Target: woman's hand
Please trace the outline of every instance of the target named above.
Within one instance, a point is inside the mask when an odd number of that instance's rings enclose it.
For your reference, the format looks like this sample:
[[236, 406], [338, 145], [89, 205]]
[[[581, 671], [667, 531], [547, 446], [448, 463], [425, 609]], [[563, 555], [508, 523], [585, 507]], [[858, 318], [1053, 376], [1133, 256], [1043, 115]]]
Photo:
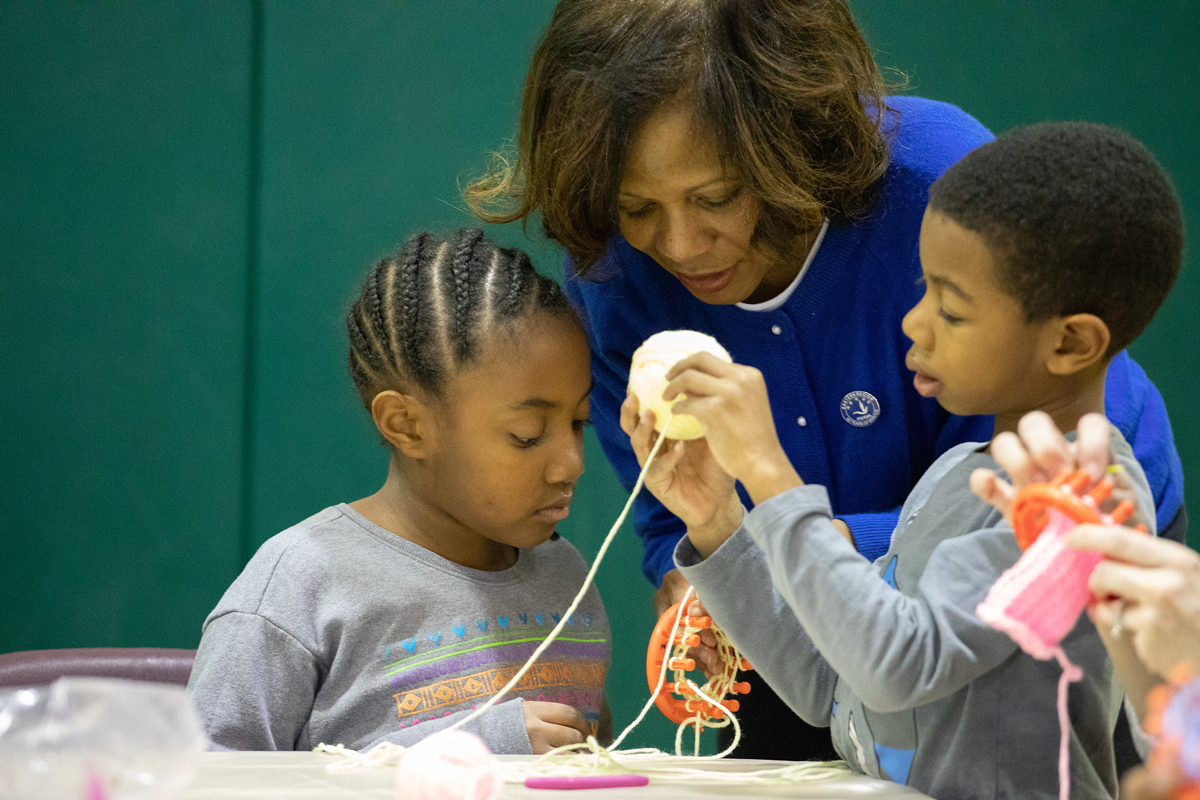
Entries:
[[696, 353], [678, 362], [667, 373], [668, 385], [663, 393], [664, 399], [671, 400], [681, 394], [687, 394], [672, 407], [675, 413], [693, 415], [703, 424], [706, 432], [704, 440], [711, 455], [724, 471], [742, 483], [756, 504], [803, 483], [785, 454], [776, 433], [764, 379], [757, 368], [727, 363], [707, 353]]
[[1067, 532], [1066, 543], [1073, 547], [1102, 552], [1107, 557], [1093, 570], [1088, 586], [1096, 597], [1117, 597], [1115, 601], [1103, 601], [1091, 613], [1098, 626], [1108, 630], [1116, 629], [1121, 638], [1130, 639], [1139, 659], [1158, 676], [1166, 676], [1176, 664], [1187, 661], [1200, 671], [1200, 555], [1183, 545], [1137, 533], [1121, 526], [1084, 525]]
[[[645, 487], [688, 526], [689, 537], [693, 531], [705, 532], [714, 528], [725, 532], [726, 537], [737, 528], [741, 521], [742, 505], [736, 493], [734, 479], [724, 471], [713, 457], [705, 439], [685, 441], [676, 440], [665, 443], [646, 472]], [[640, 465], [644, 466], [659, 435], [654, 429], [655, 418], [652, 410], [639, 414], [639, 402], [631, 393], [621, 406], [621, 427], [630, 437], [632, 447]]]

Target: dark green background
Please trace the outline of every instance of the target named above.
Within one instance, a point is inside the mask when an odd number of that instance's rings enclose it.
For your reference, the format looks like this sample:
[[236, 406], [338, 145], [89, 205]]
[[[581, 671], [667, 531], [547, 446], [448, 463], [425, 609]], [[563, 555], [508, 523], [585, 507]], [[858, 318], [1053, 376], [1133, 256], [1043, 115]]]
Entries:
[[[533, 44], [553, 9], [549, 2], [327, 3], [2, 3], [0, 7], [0, 365], [0, 651], [73, 646], [196, 646], [203, 618], [257, 546], [273, 533], [327, 505], [371, 493], [385, 477], [386, 460], [345, 374], [343, 315], [367, 266], [417, 228], [468, 225], [455, 186], [514, 132], [521, 80]], [[853, 6], [881, 62], [906, 74], [913, 93], [959, 104], [994, 130], [1046, 119], [1089, 119], [1124, 127], [1149, 145], [1173, 176], [1194, 229], [1200, 200], [1200, 3], [1094, 3], [860, 2]], [[1200, 329], [1192, 319], [1200, 297], [1194, 232], [1187, 264], [1172, 297], [1132, 351], [1165, 396], [1189, 483], [1191, 517], [1200, 525], [1200, 416], [1194, 408], [1200, 370]], [[642, 666], [652, 589], [641, 579], [637, 538], [624, 531], [598, 579], [614, 623], [615, 653], [610, 692], [618, 726], [630, 720], [646, 695]], [[591, 436], [587, 472], [565, 531], [590, 559], [625, 497]], [[543, 271], [557, 273], [558, 252], [511, 227], [490, 232], [505, 243], [529, 247]], [[632, 742], [668, 746], [669, 725], [655, 712]]]

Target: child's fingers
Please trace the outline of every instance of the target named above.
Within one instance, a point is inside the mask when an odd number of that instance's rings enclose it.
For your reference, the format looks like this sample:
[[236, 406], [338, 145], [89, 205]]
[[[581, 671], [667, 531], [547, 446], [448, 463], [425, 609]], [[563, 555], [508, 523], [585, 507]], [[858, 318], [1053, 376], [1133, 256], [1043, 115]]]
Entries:
[[970, 487], [976, 495], [999, 510], [1007, 518], [1011, 518], [1012, 507], [1016, 492], [1011, 485], [999, 478], [993, 470], [980, 468], [973, 471], [970, 477]]
[[576, 730], [585, 737], [591, 733], [590, 726], [582, 713], [575, 707], [561, 703], [551, 702], [541, 702], [536, 712], [538, 717], [544, 722]]
[[707, 352], [699, 352], [688, 356], [673, 365], [666, 373], [666, 380], [671, 381], [687, 370], [694, 370], [718, 377], [728, 374], [734, 366]]
[[627, 435], [631, 435], [637, 426], [639, 417], [640, 405], [637, 397], [632, 392], [627, 395], [620, 408], [620, 425], [622, 429]]
[[669, 401], [681, 394], [685, 394], [692, 398], [713, 396], [722, 392], [727, 386], [727, 381], [723, 378], [714, 376], [698, 370], [690, 369], [679, 373], [676, 377], [669, 382], [663, 391], [663, 399]]
[[655, 429], [655, 415], [653, 411], [645, 410], [636, 421], [630, 434], [630, 441], [640, 465], [644, 465], [657, 439], [657, 433]]
[[1080, 418], [1076, 428], [1077, 432], [1075, 451], [1078, 466], [1083, 469], [1095, 480], [1102, 479], [1111, 460], [1110, 441], [1110, 424], [1103, 415], [1096, 413], [1089, 413]]
[[1029, 457], [1045, 476], [1053, 477], [1065, 470], [1075, 467], [1074, 454], [1070, 452], [1069, 444], [1064, 438], [1051, 417], [1046, 412], [1036, 411], [1025, 415], [1018, 423], [1018, 432]]
[[684, 456], [683, 442], [679, 440], [673, 440], [663, 445], [655, 459], [655, 461], [649, 470], [656, 476], [666, 474], [674, 470]]

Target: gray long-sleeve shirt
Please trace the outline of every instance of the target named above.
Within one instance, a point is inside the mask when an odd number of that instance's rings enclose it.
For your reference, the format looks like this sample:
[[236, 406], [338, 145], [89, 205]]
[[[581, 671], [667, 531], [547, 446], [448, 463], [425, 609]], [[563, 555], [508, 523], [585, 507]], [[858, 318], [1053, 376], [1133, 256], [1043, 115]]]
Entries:
[[[588, 568], [574, 546], [560, 538], [520, 552], [515, 566], [499, 572], [478, 571], [452, 562], [375, 525], [344, 504], [326, 509], [265, 542], [208, 617], [189, 684], [205, 730], [217, 749], [260, 750], [303, 750], [326, 741], [362, 750], [384, 740], [407, 746], [460, 720], [504, 685], [558, 621], [582, 584]], [[597, 724], [610, 650], [610, 634], [604, 608], [593, 586], [571, 621], [509, 697], [466, 727], [497, 753], [530, 754], [521, 699], [569, 703]]]
[[[977, 467], [997, 467], [980, 444], [963, 444], [945, 453], [918, 482], [903, 508], [888, 552], [873, 564], [863, 559], [832, 525], [825, 488], [806, 485], [771, 498], [748, 513], [741, 528], [708, 559], [702, 559], [686, 537], [677, 547], [674, 559], [716, 621], [731, 635], [746, 657], [795, 712], [811, 724], [832, 726], [834, 745], [854, 770], [907, 784], [937, 798], [1056, 798], [1059, 731], [1055, 705], [1060, 666], [1025, 655], [1008, 636], [980, 621], [974, 611], [994, 582], [1021, 555], [1013, 534], [999, 514], [969, 491], [969, 475]], [[1118, 791], [1111, 737], [1122, 694], [1094, 625], [1084, 615], [1062, 644], [1069, 658], [1083, 669], [1084, 679], [1069, 688], [1072, 797], [1109, 797]], [[1154, 508], [1146, 480], [1128, 445], [1113, 428], [1113, 450], [1132, 478], [1142, 508]]]

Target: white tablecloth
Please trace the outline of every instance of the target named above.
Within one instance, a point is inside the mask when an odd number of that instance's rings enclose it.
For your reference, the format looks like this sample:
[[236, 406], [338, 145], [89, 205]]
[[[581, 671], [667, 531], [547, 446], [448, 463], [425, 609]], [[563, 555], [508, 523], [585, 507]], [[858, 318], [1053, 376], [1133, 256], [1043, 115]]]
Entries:
[[[197, 778], [176, 800], [391, 800], [395, 798], [394, 768], [365, 768], [344, 772], [329, 772], [324, 768], [337, 757], [310, 753], [205, 753]], [[502, 798], [534, 800], [551, 800], [556, 797], [568, 797], [574, 800], [610, 800], [617, 797], [633, 800], [659, 800], [694, 797], [749, 798], [776, 797], [811, 798], [904, 798], [911, 800], [925, 796], [906, 787], [856, 776], [830, 780], [769, 786], [664, 783], [635, 788], [576, 791], [531, 790], [517, 784], [506, 784]], [[708, 762], [705, 767], [733, 772], [781, 766], [786, 762], [729, 759], [719, 762]], [[510, 756], [501, 760], [519, 760]]]

